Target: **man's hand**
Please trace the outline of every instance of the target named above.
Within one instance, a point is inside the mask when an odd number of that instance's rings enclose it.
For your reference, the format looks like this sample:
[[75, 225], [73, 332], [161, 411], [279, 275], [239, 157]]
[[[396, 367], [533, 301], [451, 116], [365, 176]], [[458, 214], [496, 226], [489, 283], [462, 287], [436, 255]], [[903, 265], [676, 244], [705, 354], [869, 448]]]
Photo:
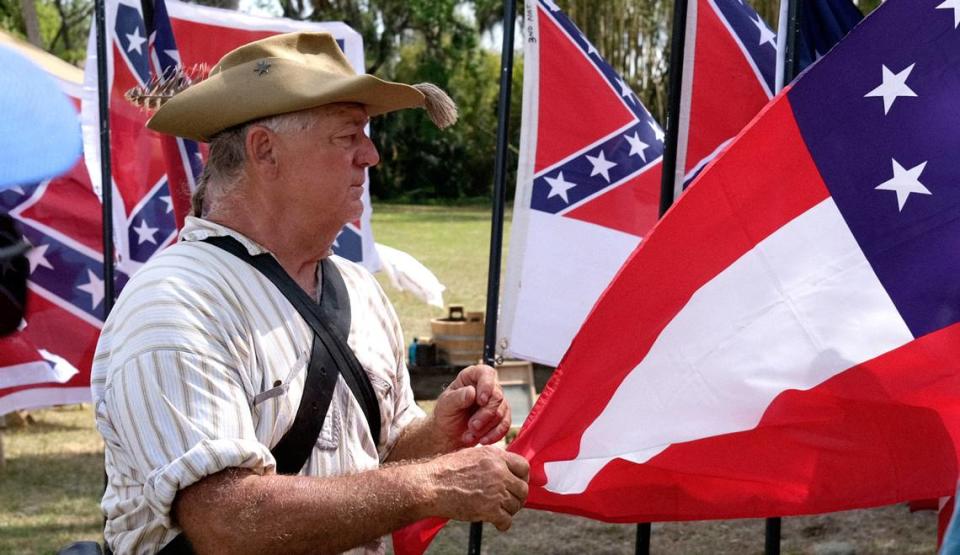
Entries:
[[433, 504], [429, 510], [431, 514], [463, 521], [483, 521], [493, 523], [499, 531], [505, 531], [510, 528], [513, 516], [522, 508], [528, 493], [529, 464], [522, 456], [492, 447], [477, 447], [463, 450], [439, 457], [426, 463], [434, 488]]
[[511, 412], [498, 382], [496, 370], [487, 365], [474, 365], [462, 370], [457, 377], [438, 398], [432, 416], [436, 430], [448, 443], [453, 449], [480, 444], [485, 445], [498, 441], [506, 435], [511, 423]]

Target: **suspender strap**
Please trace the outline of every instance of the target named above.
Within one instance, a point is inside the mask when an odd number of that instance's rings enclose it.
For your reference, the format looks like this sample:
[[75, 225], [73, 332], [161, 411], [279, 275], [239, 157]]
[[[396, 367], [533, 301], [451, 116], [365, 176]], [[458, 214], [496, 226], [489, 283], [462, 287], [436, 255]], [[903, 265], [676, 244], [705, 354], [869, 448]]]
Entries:
[[[322, 274], [321, 305], [316, 304], [283, 269], [272, 255], [266, 253], [254, 256], [234, 238], [228, 236], [209, 237], [204, 240], [234, 255], [252, 265], [268, 278], [292, 304], [312, 329], [315, 335], [312, 356], [323, 350], [332, 362], [325, 365], [326, 373], [339, 372], [357, 399], [366, 418], [375, 445], [379, 443], [381, 418], [377, 398], [367, 375], [347, 343], [350, 323], [349, 297], [343, 279], [334, 263], [328, 259], [322, 259]], [[311, 447], [318, 436], [314, 436]], [[305, 407], [301, 401], [300, 410]], [[336, 327], [330, 325], [331, 320]]]
[[[380, 411], [376, 396], [368, 377], [346, 341], [350, 327], [350, 306], [348, 292], [336, 265], [328, 259], [322, 259], [321, 304], [314, 303], [270, 254], [252, 255], [233, 237], [209, 237], [204, 240], [242, 259], [263, 273], [286, 297], [310, 326], [314, 333], [310, 359], [300, 404], [293, 425], [270, 451], [275, 456], [278, 474], [297, 474], [307, 461], [320, 433], [331, 402], [338, 376], [342, 375], [362, 408], [375, 444], [379, 444], [380, 430]], [[190, 555], [194, 553], [185, 535], [181, 533], [159, 551], [159, 555]]]

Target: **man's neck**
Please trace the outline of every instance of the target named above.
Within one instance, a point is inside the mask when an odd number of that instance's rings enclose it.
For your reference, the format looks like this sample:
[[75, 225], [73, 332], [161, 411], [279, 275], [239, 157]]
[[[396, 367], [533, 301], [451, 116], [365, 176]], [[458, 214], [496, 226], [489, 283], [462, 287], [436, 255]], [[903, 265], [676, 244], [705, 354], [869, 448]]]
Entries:
[[320, 260], [328, 256], [339, 229], [322, 232], [318, 229], [305, 229], [301, 222], [291, 222], [263, 207], [246, 205], [240, 206], [235, 203], [223, 202], [203, 218], [233, 229], [261, 245], [273, 254], [284, 269], [311, 297], [315, 299], [318, 285], [317, 268]]

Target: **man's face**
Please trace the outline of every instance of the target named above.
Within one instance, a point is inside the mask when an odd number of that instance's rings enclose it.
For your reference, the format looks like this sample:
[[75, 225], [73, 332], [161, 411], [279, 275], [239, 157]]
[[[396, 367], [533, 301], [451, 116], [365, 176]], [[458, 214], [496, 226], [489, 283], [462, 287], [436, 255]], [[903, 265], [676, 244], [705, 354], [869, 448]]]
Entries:
[[280, 179], [276, 186], [276, 199], [279, 205], [278, 218], [296, 218], [305, 227], [321, 231], [338, 230], [347, 223], [359, 219], [363, 209], [362, 199], [366, 168], [377, 164], [379, 160], [378, 152], [364, 129], [369, 119], [363, 106], [354, 104], [335, 104], [312, 111], [317, 120], [309, 130], [283, 133], [279, 136], [278, 153]]

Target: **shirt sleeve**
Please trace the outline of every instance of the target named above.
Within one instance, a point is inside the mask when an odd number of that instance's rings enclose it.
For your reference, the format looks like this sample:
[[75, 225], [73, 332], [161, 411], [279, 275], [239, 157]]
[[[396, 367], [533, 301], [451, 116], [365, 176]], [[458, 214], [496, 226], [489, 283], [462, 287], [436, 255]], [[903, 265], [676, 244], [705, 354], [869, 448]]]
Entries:
[[164, 526], [171, 528], [170, 510], [177, 492], [210, 475], [232, 467], [247, 468], [261, 475], [275, 468], [276, 463], [268, 448], [257, 440], [249, 402], [235, 370], [221, 360], [171, 349], [144, 353], [129, 360], [114, 372], [98, 410], [105, 413], [104, 425], [110, 428], [104, 435], [119, 443], [129, 471], [144, 477], [143, 496], [150, 509], [161, 518]]
[[395, 362], [392, 387], [394, 392], [393, 399], [394, 404], [393, 419], [385, 444], [379, 449], [380, 461], [387, 460], [391, 451], [407, 426], [425, 416], [425, 412], [416, 404], [404, 355], [404, 340], [401, 325], [394, 309], [379, 284], [373, 280], [385, 311], [391, 340], [391, 348]]

